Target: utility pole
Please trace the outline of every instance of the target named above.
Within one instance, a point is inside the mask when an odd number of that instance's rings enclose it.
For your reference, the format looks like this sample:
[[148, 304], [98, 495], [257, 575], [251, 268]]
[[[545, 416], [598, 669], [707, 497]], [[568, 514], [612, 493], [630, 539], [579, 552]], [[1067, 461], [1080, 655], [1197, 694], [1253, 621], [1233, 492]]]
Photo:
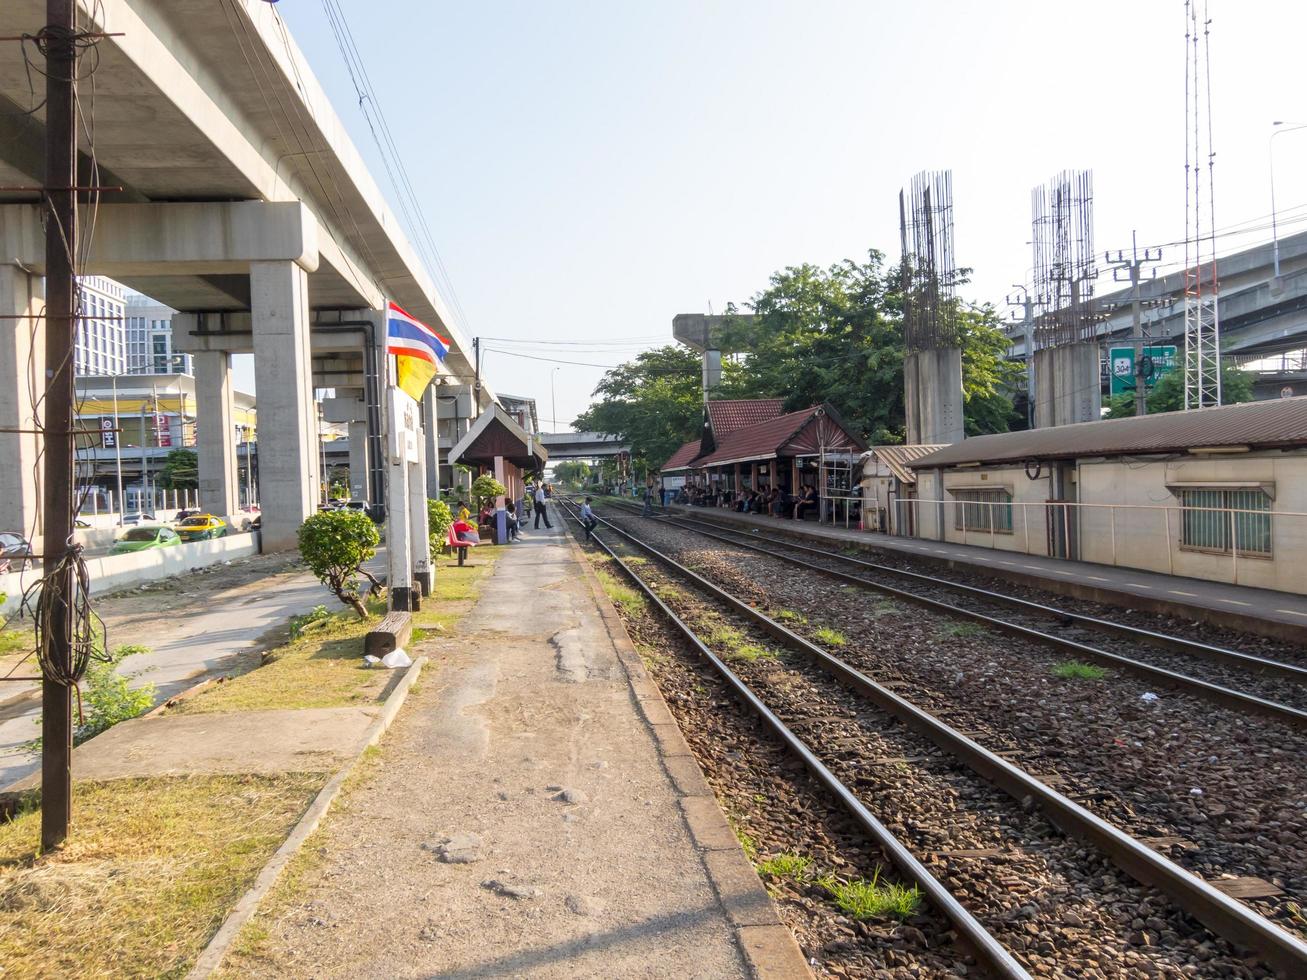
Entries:
[[43, 583], [40, 603], [45, 617], [43, 638], [41, 851], [57, 848], [67, 838], [71, 816], [72, 691], [75, 683], [73, 658], [75, 578], [70, 552], [73, 540], [74, 476], [74, 355], [78, 288], [73, 265], [78, 246], [77, 204], [75, 0], [47, 0], [47, 24], [42, 31], [46, 54], [46, 143], [45, 198], [48, 208], [46, 224], [46, 388], [44, 420]]
[[473, 337], [474, 359], [474, 403], [472, 407], [474, 415], [479, 415], [480, 411], [479, 405], [481, 388], [480, 371], [480, 337]]
[[1145, 340], [1142, 327], [1140, 286], [1142, 266], [1161, 261], [1161, 248], [1146, 248], [1141, 257], [1137, 244], [1137, 232], [1132, 232], [1132, 255], [1128, 260], [1120, 249], [1115, 254], [1108, 252], [1105, 256], [1106, 263], [1112, 266], [1115, 281], [1130, 281], [1131, 287], [1132, 324], [1135, 416], [1147, 415], [1147, 380], [1150, 373], [1145, 366]]
[[1027, 394], [1028, 398], [1027, 419], [1028, 428], [1035, 429], [1035, 386], [1034, 363], [1034, 310], [1036, 303], [1024, 285], [1017, 284], [1013, 287], [1021, 292], [1006, 296], [1006, 302], [1009, 306], [1022, 308], [1023, 314], [1021, 322], [1023, 327]]

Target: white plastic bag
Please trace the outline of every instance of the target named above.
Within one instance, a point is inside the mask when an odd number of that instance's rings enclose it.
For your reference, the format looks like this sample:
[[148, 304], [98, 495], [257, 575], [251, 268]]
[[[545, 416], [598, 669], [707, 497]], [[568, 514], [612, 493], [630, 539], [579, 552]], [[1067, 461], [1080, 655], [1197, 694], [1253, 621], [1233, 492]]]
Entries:
[[413, 662], [402, 648], [398, 648], [389, 653], [381, 659], [381, 665], [389, 669], [404, 668], [411, 666]]

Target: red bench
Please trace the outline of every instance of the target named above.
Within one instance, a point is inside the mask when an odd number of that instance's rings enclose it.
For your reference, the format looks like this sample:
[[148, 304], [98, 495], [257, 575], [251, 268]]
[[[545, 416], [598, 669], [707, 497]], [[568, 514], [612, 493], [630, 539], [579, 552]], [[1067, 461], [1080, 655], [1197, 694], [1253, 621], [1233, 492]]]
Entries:
[[459, 565], [463, 567], [468, 549], [476, 546], [475, 542], [461, 540], [457, 538], [452, 523], [448, 531], [447, 545], [457, 551]]

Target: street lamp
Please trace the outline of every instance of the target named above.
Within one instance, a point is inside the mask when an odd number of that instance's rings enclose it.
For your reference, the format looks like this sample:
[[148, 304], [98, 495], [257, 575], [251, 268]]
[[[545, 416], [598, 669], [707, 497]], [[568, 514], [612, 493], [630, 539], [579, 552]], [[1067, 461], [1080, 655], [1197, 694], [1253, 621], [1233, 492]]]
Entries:
[[1270, 173], [1271, 208], [1273, 244], [1274, 279], [1278, 280], [1280, 276], [1280, 263], [1274, 181], [1274, 159], [1273, 154], [1274, 138], [1282, 133], [1296, 130], [1307, 129], [1307, 123], [1294, 123], [1278, 120], [1272, 123], [1273, 131], [1268, 140], [1268, 153]]

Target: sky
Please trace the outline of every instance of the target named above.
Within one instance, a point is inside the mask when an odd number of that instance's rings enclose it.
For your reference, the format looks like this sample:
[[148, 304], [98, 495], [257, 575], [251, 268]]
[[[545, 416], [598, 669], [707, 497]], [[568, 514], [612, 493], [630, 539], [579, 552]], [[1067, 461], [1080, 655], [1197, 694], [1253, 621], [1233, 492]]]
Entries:
[[[671, 317], [747, 301], [782, 267], [863, 257], [872, 247], [898, 259], [898, 191], [921, 169], [952, 169], [957, 262], [974, 270], [966, 298], [1002, 304], [1012, 285], [1030, 280], [1030, 190], [1068, 167], [1094, 169], [1096, 251], [1167, 243], [1184, 239], [1185, 19], [1183, 0], [1101, 0], [1093, 4], [1028, 0], [886, 2], [882, 0], [629, 0], [471, 3], [442, 0], [340, 0], [457, 295], [464, 333], [487, 338], [483, 373], [495, 391], [536, 397], [542, 429], [565, 428], [587, 404], [603, 370], [649, 346], [671, 341]], [[1302, 44], [1307, 35], [1307, 4], [1297, 0], [1209, 0], [1216, 228], [1251, 230], [1220, 237], [1222, 251], [1269, 240], [1271, 122], [1307, 122]], [[384, 190], [395, 200], [319, 0], [281, 0], [277, 6]], [[1307, 128], [1274, 139], [1275, 190], [1280, 235], [1307, 230]], [[1162, 272], [1182, 264], [1182, 245], [1165, 248]]]

